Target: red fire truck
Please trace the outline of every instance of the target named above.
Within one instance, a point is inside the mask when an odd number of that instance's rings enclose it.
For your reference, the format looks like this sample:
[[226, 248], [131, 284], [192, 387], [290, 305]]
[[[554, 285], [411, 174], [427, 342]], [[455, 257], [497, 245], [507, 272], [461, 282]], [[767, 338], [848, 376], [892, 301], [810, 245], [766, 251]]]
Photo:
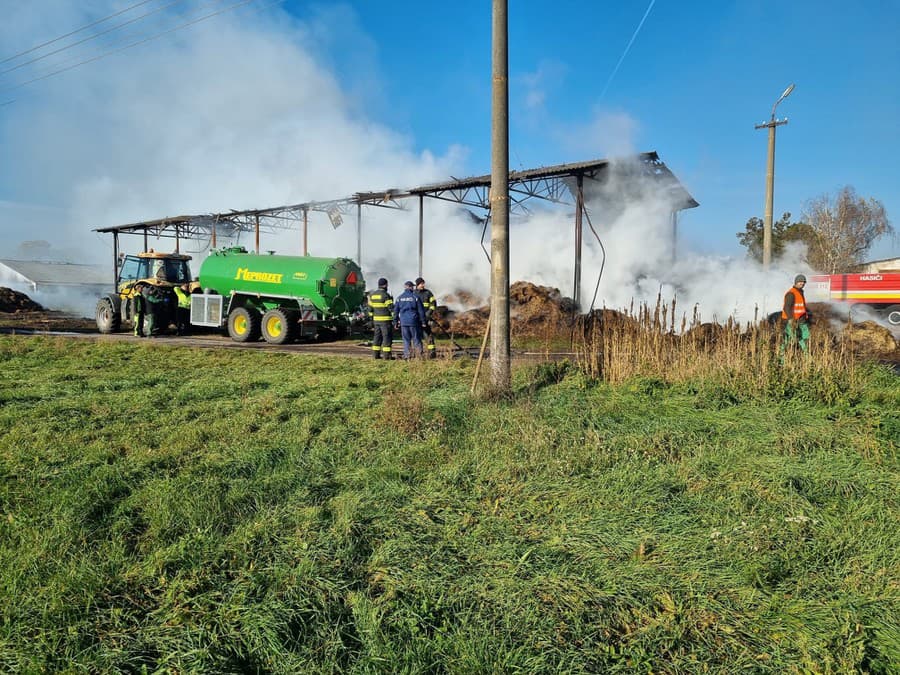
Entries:
[[868, 306], [880, 313], [892, 326], [900, 326], [900, 273], [867, 273], [857, 274], [814, 275], [809, 277], [805, 290], [805, 295], [808, 302], [840, 302]]

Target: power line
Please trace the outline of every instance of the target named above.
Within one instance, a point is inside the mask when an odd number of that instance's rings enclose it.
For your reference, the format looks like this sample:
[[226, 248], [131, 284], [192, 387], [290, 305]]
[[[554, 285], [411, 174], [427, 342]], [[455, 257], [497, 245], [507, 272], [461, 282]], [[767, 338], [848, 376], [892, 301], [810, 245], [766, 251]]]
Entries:
[[154, 0], [142, 0], [142, 1], [128, 7], [63, 35], [1, 60], [0, 64], [2, 64], [28, 54], [49, 45], [76, 34], [94, 26], [107, 21], [140, 6], [153, 1]]
[[134, 23], [168, 8], [183, 1], [184, 0], [175, 0], [167, 4], [159, 7], [149, 12], [119, 24], [70, 44], [23, 62], [17, 65], [4, 70], [0, 71], [0, 75], [4, 75], [13, 71], [74, 47]]
[[[33, 76], [37, 77], [43, 74], [48, 74], [49, 71], [64, 68], [79, 61], [88, 60], [95, 56], [102, 55], [106, 53], [128, 45], [134, 41], [150, 35], [147, 31], [140, 31], [116, 36], [117, 39], [111, 40], [107, 42], [97, 50], [89, 53], [82, 53], [67, 59], [60, 60], [48, 66], [43, 70], [33, 74]], [[219, 4], [224, 0], [214, 0], [204, 5], [199, 5], [189, 14], [183, 15], [178, 18], [187, 18], [192, 15], [196, 15], [201, 11], [209, 9], [215, 5]]]
[[[106, 52], [94, 57], [31, 79], [11, 87], [0, 89], [0, 93], [14, 91], [27, 85], [73, 69], [77, 67], [91, 63], [159, 38], [175, 31], [198, 23], [249, 3], [256, 0], [242, 0], [220, 10], [174, 27], [159, 33], [129, 44], [117, 49]], [[1, 104], [5, 105], [13, 102], [14, 99]], [[274, 4], [283, 0], [275, 0]]]

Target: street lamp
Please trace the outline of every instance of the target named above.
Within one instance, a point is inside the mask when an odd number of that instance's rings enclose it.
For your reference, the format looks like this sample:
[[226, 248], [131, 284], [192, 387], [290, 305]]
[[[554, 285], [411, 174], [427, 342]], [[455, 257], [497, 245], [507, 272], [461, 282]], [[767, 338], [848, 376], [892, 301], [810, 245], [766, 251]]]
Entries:
[[775, 132], [776, 127], [787, 123], [788, 119], [777, 120], [775, 116], [776, 109], [780, 102], [786, 98], [794, 90], [795, 86], [792, 82], [785, 90], [773, 106], [770, 121], [755, 126], [755, 129], [768, 128], [768, 146], [766, 200], [764, 218], [763, 245], [763, 270], [768, 270], [771, 259], [772, 243], [773, 209], [774, 170]]

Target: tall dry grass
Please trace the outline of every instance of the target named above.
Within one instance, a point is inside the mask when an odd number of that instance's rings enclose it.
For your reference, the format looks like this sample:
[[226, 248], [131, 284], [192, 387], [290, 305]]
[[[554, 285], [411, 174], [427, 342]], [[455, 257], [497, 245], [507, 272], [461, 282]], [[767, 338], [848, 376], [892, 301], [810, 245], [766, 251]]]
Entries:
[[795, 345], [784, 346], [782, 325], [757, 320], [743, 324], [730, 317], [723, 322], [702, 322], [696, 307], [690, 317], [684, 312], [678, 320], [676, 301], [667, 303], [659, 296], [654, 307], [644, 304], [621, 312], [603, 308], [580, 320], [575, 332], [574, 348], [578, 365], [589, 378], [618, 384], [633, 378], [658, 378], [673, 382], [704, 378], [761, 388], [768, 386], [774, 381], [815, 377], [853, 379], [857, 364], [851, 344], [841, 335], [834, 336], [824, 327], [813, 326], [807, 353], [800, 352]]

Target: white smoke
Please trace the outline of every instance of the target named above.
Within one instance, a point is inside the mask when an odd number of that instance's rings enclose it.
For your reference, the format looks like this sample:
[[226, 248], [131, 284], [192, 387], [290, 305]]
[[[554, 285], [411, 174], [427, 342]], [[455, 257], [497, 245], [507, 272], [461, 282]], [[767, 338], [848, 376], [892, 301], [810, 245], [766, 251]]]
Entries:
[[[348, 7], [329, 8], [299, 19], [278, 6], [251, 4], [242, 10], [222, 15], [164, 38], [0, 96], [16, 100], [0, 113], [0, 143], [16, 163], [0, 165], [0, 216], [0, 257], [26, 240], [46, 239], [71, 262], [108, 263], [112, 255], [112, 237], [91, 232], [93, 228], [172, 216], [266, 207], [343, 197], [361, 191], [410, 187], [462, 175], [467, 148], [426, 149], [364, 112], [379, 95], [377, 66], [361, 67], [355, 81], [338, 76], [328, 53], [355, 53], [354, 64], [370, 64], [378, 60], [372, 42]], [[582, 308], [588, 309], [602, 267], [596, 306], [621, 307], [676, 296], [683, 311], [698, 305], [704, 317], [751, 319], [757, 305], [765, 312], [776, 310], [795, 273], [806, 269], [794, 265], [765, 274], [747, 261], [692, 254], [679, 239], [676, 260], [672, 260], [671, 204], [667, 197], [633, 181], [611, 180], [603, 189], [603, 209], [595, 199], [587, 203], [591, 220], [606, 249], [606, 258], [585, 221], [581, 288]], [[424, 276], [438, 296], [463, 288], [486, 297], [491, 271], [481, 244], [482, 228], [455, 205], [436, 200], [425, 200]], [[573, 294], [574, 242], [572, 209], [537, 208], [529, 219], [513, 218], [511, 237], [511, 277], [557, 287], [568, 297]], [[418, 202], [409, 199], [407, 211], [369, 207], [363, 210], [361, 261], [370, 286], [379, 276], [389, 277], [393, 289], [418, 275]], [[574, 160], [634, 153], [640, 124], [623, 111], [594, 110], [576, 129], [549, 120], [536, 93], [553, 79], [544, 76], [527, 91], [529, 114], [542, 119], [542, 131]], [[113, 12], [122, 5], [112, 0], [74, 3], [64, 0], [46, 0], [40, 3], [11, 3], [0, 26], [1, 58]], [[309, 250], [311, 255], [357, 257], [356, 215], [344, 214], [342, 226], [334, 230], [324, 213], [310, 213]], [[0, 77], [0, 90], [113, 46], [97, 44]], [[261, 235], [260, 249], [297, 255], [301, 253], [300, 227], [287, 233]], [[121, 249], [132, 254], [143, 248], [143, 237], [121, 237]], [[179, 22], [159, 14], [159, 23], [142, 29], [148, 35]], [[199, 261], [208, 243], [181, 242]], [[174, 240], [149, 238], [149, 247], [171, 250]], [[255, 243], [246, 234], [238, 242], [252, 249]], [[489, 228], [483, 244], [490, 251]]]
[[[16, 99], [0, 115], [0, 138], [7, 156], [20, 158], [15, 165], [4, 165], [0, 177], [13, 193], [0, 196], [0, 223], [3, 249], [39, 236], [59, 247], [75, 245], [93, 252], [93, 263], [111, 257], [112, 238], [90, 232], [94, 228], [178, 215], [263, 207], [340, 197], [380, 185], [412, 185], [458, 173], [462, 150], [449, 147], [442, 156], [416, 149], [412, 140], [361, 114], [366, 104], [340, 83], [324, 56], [326, 42], [364, 43], [359, 28], [342, 13], [323, 11], [303, 23], [278, 7], [254, 3], [241, 11], [225, 14], [144, 45], [0, 96]], [[120, 6], [115, 2], [74, 3], [57, 0], [39, 3], [13, 3], [0, 27], [4, 55], [111, 13]], [[44, 62], [0, 77], [0, 91], [41, 73]], [[48, 60], [45, 70], [105, 49], [99, 44]], [[140, 237], [123, 237], [122, 244], [136, 251], [143, 246]], [[143, 30], [150, 35], [164, 26], [149, 26]], [[165, 27], [181, 22], [170, 16]]]

